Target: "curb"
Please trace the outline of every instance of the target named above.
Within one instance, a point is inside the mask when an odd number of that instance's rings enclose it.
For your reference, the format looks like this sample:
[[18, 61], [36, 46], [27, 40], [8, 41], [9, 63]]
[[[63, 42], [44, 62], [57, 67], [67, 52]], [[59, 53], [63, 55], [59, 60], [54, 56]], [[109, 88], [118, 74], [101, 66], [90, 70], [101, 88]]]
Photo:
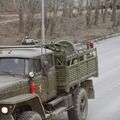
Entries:
[[104, 35], [100, 37], [93, 39], [94, 42], [97, 42], [108, 39], [109, 38], [120, 36], [120, 33], [116, 33], [114, 34], [110, 34]]

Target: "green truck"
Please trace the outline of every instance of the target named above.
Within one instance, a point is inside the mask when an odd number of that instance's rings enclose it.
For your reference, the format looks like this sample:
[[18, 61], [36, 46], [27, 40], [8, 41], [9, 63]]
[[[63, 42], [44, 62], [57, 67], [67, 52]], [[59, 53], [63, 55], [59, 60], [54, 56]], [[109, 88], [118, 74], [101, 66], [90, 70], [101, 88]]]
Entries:
[[96, 49], [93, 44], [88, 42], [82, 43], [78, 46], [79, 45], [74, 45], [70, 42], [66, 41], [60, 41], [55, 44], [51, 43], [40, 47], [37, 45], [31, 44], [27, 45], [27, 43], [23, 45], [15, 46], [0, 46], [0, 120], [52, 120], [56, 119], [61, 114], [66, 111], [68, 115], [69, 120], [86, 120], [88, 107], [88, 99], [94, 98], [94, 90], [92, 78], [98, 76], [98, 62]]

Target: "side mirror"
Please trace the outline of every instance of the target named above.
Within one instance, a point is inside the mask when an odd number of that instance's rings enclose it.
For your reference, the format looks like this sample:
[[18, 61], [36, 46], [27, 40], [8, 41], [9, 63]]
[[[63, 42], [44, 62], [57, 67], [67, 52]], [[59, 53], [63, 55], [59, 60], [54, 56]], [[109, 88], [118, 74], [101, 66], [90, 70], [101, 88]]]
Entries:
[[43, 61], [41, 66], [42, 68], [42, 75], [44, 76], [48, 76], [49, 69], [49, 65], [48, 61]]
[[29, 75], [29, 80], [30, 88], [30, 92], [33, 94], [35, 94], [35, 90], [36, 90], [35, 84], [33, 80], [34, 76], [35, 76], [34, 73], [35, 72], [30, 72]]
[[35, 75], [34, 72], [30, 72], [29, 74], [29, 78], [32, 79], [33, 79]]

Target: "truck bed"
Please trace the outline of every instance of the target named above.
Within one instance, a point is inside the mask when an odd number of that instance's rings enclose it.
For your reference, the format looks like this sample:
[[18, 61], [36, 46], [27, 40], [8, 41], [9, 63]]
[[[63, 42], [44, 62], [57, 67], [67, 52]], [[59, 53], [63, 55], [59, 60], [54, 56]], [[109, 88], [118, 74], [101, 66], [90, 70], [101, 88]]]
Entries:
[[87, 80], [91, 77], [97, 77], [98, 75], [98, 64], [97, 53], [95, 48], [92, 49], [88, 50], [87, 50], [83, 52], [73, 54], [73, 55], [68, 56], [65, 58], [64, 59], [64, 64], [58, 65], [56, 65], [57, 75], [57, 82], [58, 82], [57, 84], [58, 90], [63, 92], [64, 91], [69, 92], [70, 88], [71, 88], [77, 85], [82, 83], [83, 81]]

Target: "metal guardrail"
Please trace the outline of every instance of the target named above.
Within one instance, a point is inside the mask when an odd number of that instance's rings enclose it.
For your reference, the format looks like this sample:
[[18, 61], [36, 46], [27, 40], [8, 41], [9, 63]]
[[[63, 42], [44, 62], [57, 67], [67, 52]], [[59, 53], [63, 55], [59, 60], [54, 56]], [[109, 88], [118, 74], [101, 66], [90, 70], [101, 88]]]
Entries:
[[[105, 40], [109, 38], [120, 36], [120, 33], [112, 33], [114, 34], [109, 34], [98, 37], [94, 39], [91, 40], [96, 43], [100, 41]], [[78, 43], [74, 44], [74, 46], [80, 46], [81, 44], [82, 43]], [[89, 40], [85, 40], [88, 41], [92, 39], [87, 39]]]
[[96, 42], [108, 39], [109, 38], [120, 36], [120, 33], [116, 33], [114, 34], [110, 34], [104, 35], [100, 37], [93, 39], [94, 42]]

